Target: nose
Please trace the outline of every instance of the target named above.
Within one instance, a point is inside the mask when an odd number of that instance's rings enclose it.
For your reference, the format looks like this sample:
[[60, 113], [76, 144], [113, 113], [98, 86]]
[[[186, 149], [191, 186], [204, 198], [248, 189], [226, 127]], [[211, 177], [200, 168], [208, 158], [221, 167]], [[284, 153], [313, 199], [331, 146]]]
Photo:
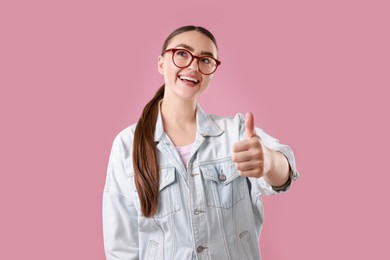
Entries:
[[194, 57], [192, 61], [188, 67], [189, 68], [193, 69], [194, 70], [199, 70], [199, 67], [198, 58]]

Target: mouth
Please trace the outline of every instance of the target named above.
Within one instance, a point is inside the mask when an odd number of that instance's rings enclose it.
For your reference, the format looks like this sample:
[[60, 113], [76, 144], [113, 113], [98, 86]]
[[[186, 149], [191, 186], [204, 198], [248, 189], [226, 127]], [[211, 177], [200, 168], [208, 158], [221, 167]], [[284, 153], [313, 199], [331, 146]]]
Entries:
[[188, 76], [179, 75], [179, 79], [183, 81], [191, 84], [194, 85], [198, 84], [200, 81], [194, 77]]

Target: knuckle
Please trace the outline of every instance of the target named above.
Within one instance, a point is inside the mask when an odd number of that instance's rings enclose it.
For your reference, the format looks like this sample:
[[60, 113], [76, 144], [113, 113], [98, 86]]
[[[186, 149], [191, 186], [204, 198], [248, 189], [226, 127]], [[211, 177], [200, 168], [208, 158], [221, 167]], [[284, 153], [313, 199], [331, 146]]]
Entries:
[[253, 172], [257, 175], [256, 176], [260, 177], [262, 172], [260, 168], [255, 168], [257, 169]]
[[235, 168], [238, 170], [240, 170], [240, 167], [238, 163], [235, 163]]
[[260, 152], [259, 150], [255, 149], [251, 152], [251, 157], [255, 159], [259, 158], [261, 153]]

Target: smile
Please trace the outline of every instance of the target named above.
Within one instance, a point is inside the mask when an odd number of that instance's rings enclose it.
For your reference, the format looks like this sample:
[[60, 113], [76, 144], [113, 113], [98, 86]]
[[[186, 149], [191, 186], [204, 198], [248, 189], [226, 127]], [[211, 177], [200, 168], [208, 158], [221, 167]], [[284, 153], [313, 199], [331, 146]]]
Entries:
[[180, 76], [178, 77], [182, 80], [193, 82], [195, 84], [199, 83], [199, 80], [196, 79], [191, 77], [185, 76]]

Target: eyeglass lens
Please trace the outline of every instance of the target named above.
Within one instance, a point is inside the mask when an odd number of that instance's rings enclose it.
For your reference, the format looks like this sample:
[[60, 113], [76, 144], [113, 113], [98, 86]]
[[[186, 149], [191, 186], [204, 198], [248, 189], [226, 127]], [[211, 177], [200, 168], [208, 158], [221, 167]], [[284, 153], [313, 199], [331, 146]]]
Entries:
[[[192, 62], [194, 58], [192, 54], [189, 52], [185, 50], [175, 50], [173, 54], [173, 60], [176, 66], [182, 68], [188, 67]], [[216, 69], [217, 68], [217, 64], [215, 60], [213, 58], [205, 56], [199, 57], [198, 64], [199, 71], [205, 74], [209, 74], [213, 73]]]

